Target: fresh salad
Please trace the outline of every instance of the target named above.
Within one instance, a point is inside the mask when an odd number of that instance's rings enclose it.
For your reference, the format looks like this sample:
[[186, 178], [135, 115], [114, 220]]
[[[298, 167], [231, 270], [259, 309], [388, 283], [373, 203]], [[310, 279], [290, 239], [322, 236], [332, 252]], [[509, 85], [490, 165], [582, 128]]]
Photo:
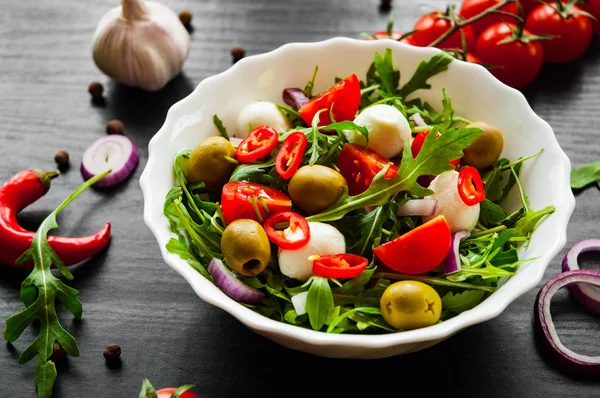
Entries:
[[[517, 159], [501, 158], [504, 140], [501, 130], [483, 121], [471, 121], [454, 113], [449, 95], [442, 89], [442, 110], [410, 95], [421, 89], [430, 89], [429, 78], [447, 70], [453, 58], [442, 51], [420, 64], [412, 77], [404, 80], [393, 64], [390, 49], [376, 54], [362, 81], [356, 74], [336, 79], [332, 87], [321, 93], [312, 93], [317, 69], [305, 88], [285, 88], [282, 94], [282, 105], [261, 101], [249, 104], [238, 114], [237, 138], [230, 137], [217, 114], [213, 120], [221, 135], [204, 139], [194, 148], [181, 150], [174, 160], [174, 169], [179, 185], [169, 191], [163, 209], [175, 236], [168, 242], [167, 249], [181, 258], [230, 297], [263, 315], [282, 322], [329, 333], [387, 333], [426, 327], [448, 319], [476, 306], [515, 273], [520, 264], [531, 260], [519, 258], [518, 248], [529, 240], [536, 227], [554, 208], [532, 209], [518, 177], [523, 162], [539, 154]], [[509, 214], [500, 205], [513, 188], [520, 191], [522, 207]]]

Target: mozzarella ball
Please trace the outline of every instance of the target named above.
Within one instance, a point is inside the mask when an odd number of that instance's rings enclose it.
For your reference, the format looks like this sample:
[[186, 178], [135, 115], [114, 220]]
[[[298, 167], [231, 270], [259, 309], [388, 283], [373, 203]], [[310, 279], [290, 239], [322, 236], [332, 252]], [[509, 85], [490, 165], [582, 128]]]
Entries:
[[[280, 271], [288, 277], [297, 279], [301, 281], [306, 281], [313, 275], [312, 270], [313, 261], [309, 260], [309, 257], [315, 255], [331, 255], [345, 253], [346, 249], [345, 240], [344, 236], [334, 227], [328, 224], [319, 222], [309, 222], [310, 236], [309, 242], [304, 246], [295, 250], [280, 249], [278, 255], [278, 259]], [[283, 234], [287, 234], [287, 229]]]
[[462, 230], [466, 230], [470, 231], [474, 229], [479, 219], [480, 205], [478, 204], [471, 206], [465, 204], [459, 195], [457, 183], [459, 173], [456, 171], [448, 171], [437, 176], [431, 183], [429, 187], [435, 193], [427, 198], [438, 200], [438, 205], [433, 215], [422, 218], [426, 222], [442, 214], [446, 219], [450, 227], [452, 233]]
[[281, 112], [274, 103], [263, 101], [258, 101], [246, 105], [239, 114], [238, 119], [238, 131], [236, 136], [243, 138], [247, 136], [249, 132], [249, 124], [254, 128], [265, 125], [273, 128], [279, 132], [287, 131], [290, 127], [289, 122], [285, 116]]
[[[411, 138], [411, 129], [407, 120], [401, 112], [396, 108], [392, 106], [383, 104], [378, 104], [367, 108], [360, 113], [354, 120], [355, 124], [366, 127], [369, 133], [368, 148], [381, 155], [389, 159], [399, 155], [404, 147], [405, 141]], [[344, 132], [349, 142], [361, 145], [366, 146], [367, 142], [364, 136], [355, 130], [345, 130]]]

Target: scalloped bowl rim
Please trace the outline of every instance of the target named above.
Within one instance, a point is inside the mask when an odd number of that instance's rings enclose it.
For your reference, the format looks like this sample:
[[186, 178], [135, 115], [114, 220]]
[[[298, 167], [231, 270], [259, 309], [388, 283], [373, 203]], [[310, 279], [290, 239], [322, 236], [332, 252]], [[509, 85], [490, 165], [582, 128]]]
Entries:
[[[547, 250], [544, 256], [535, 260], [537, 273], [530, 281], [524, 281], [503, 292], [503, 300], [492, 301], [488, 298], [472, 309], [443, 322], [426, 328], [389, 334], [369, 335], [347, 334], [331, 334], [307, 329], [276, 321], [259, 314], [227, 297], [215, 286], [203, 277], [183, 260], [166, 250], [165, 246], [171, 233], [160, 219], [163, 215], [152, 214], [149, 203], [158, 199], [151, 196], [152, 186], [151, 174], [156, 166], [154, 154], [161, 150], [160, 144], [169, 137], [174, 121], [181, 116], [179, 110], [185, 102], [194, 100], [205, 87], [218, 81], [224, 81], [231, 75], [242, 72], [245, 67], [272, 61], [286, 52], [297, 51], [307, 51], [319, 47], [334, 47], [338, 45], [369, 46], [374, 42], [339, 37], [317, 42], [289, 43], [269, 52], [244, 58], [225, 71], [204, 79], [193, 92], [172, 106], [169, 110], [164, 124], [151, 140], [149, 144], [149, 157], [140, 179], [140, 184], [144, 199], [144, 222], [158, 241], [163, 259], [174, 270], [186, 279], [201, 299], [227, 312], [251, 329], [269, 334], [282, 335], [312, 345], [353, 346], [367, 348], [382, 348], [406, 344], [445, 339], [465, 328], [494, 318], [501, 314], [510, 303], [536, 286], [540, 282], [549, 263], [562, 249], [566, 242], [566, 227], [575, 206], [575, 200], [568, 184], [571, 164], [569, 159], [560, 147], [550, 125], [534, 113], [527, 101], [521, 92], [505, 85], [492, 76], [486, 69], [479, 65], [462, 62], [457, 67], [470, 69], [477, 78], [486, 79], [485, 83], [490, 85], [512, 100], [521, 102], [530, 116], [545, 125], [545, 130], [551, 133], [546, 144], [556, 146], [561, 154], [555, 161], [561, 163], [562, 176], [557, 176], [556, 181], [563, 183], [568, 191], [561, 206], [551, 217], [560, 217], [559, 225], [563, 227], [557, 233], [557, 238]], [[418, 48], [387, 39], [377, 41], [384, 43], [389, 47], [408, 53], [415, 53], [422, 57], [429, 57], [440, 51], [433, 48]], [[497, 291], [508, 287], [509, 282]], [[518, 274], [510, 279], [517, 278]]]

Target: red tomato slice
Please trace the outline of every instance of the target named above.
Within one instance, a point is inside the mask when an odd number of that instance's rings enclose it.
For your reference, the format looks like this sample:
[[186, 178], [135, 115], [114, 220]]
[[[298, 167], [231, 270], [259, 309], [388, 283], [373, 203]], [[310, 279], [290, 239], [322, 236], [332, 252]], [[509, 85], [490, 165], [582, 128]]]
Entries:
[[[228, 224], [238, 219], [251, 219], [261, 222], [269, 216], [269, 215], [291, 210], [292, 204], [291, 200], [284, 194], [277, 190], [262, 184], [252, 182], [236, 181], [232, 181], [223, 186], [221, 198], [221, 205], [224, 221]], [[262, 220], [258, 217], [257, 212], [261, 215]], [[268, 210], [267, 213], [265, 206]]]
[[336, 122], [346, 121], [354, 119], [359, 107], [360, 103], [361, 92], [359, 80], [356, 74], [353, 74], [342, 80], [324, 92], [315, 97], [298, 111], [305, 123], [310, 126], [315, 115], [320, 110], [325, 109], [325, 111], [319, 114], [320, 120], [319, 126], [324, 126], [331, 124], [330, 111], [333, 106], [333, 115]]
[[457, 186], [459, 195], [464, 203], [469, 206], [475, 205], [485, 200], [485, 192], [483, 183], [479, 171], [475, 168], [471, 166], [466, 166], [460, 170], [457, 182]]
[[276, 171], [282, 178], [286, 180], [291, 178], [297, 170], [304, 156], [308, 143], [306, 135], [300, 132], [294, 132], [287, 137], [284, 141], [276, 156], [275, 165]]
[[[411, 150], [413, 158], [416, 158], [422, 147], [425, 139], [429, 133], [428, 131], [424, 132], [420, 132], [415, 136], [411, 145]], [[448, 162], [456, 169], [458, 166], [460, 162], [461, 158]], [[436, 138], [439, 138], [439, 132], [436, 136]]]
[[[502, 0], [463, 0], [460, 11], [460, 15], [466, 19], [471, 18], [492, 7], [499, 3]], [[478, 20], [471, 25], [473, 28], [476, 37], [486, 28], [492, 24], [505, 21], [505, 22], [516, 23], [518, 20], [505, 14], [493, 13]], [[499, 10], [516, 16], [518, 15], [517, 7], [516, 3], [510, 3], [500, 8]]]
[[388, 36], [388, 34], [386, 30], [382, 30], [384, 31], [380, 31], [373, 33], [373, 36], [377, 39], [387, 39], [389, 38], [393, 40], [397, 40], [401, 38], [402, 37], [402, 33], [398, 31], [392, 29], [391, 36]]
[[[170, 398], [172, 395], [177, 389], [178, 388], [166, 388], [158, 390], [156, 392], [158, 398]], [[190, 391], [186, 391], [179, 396], [181, 398], [200, 398], [198, 395]]]
[[342, 175], [348, 183], [349, 195], [357, 195], [367, 190], [376, 174], [380, 172], [385, 166], [390, 165], [390, 166], [384, 177], [389, 179], [395, 176], [398, 172], [398, 168], [394, 163], [382, 156], [362, 146], [354, 144], [346, 144], [343, 148], [338, 159], [337, 165]]
[[[278, 246], [279, 248], [289, 250], [296, 250], [306, 245], [310, 239], [310, 229], [307, 220], [302, 216], [294, 212], [289, 211], [275, 214], [266, 219], [264, 226], [265, 231], [270, 241]], [[284, 229], [288, 227], [287, 225], [280, 229], [278, 224], [289, 224], [289, 227], [292, 232], [300, 231], [298, 238], [293, 240], [288, 239], [284, 233]]]
[[259, 126], [251, 131], [248, 136], [241, 141], [236, 150], [236, 159], [241, 162], [246, 163], [254, 161], [268, 155], [277, 146], [279, 137], [278, 133], [272, 127], [266, 126]]
[[354, 278], [361, 274], [368, 267], [368, 259], [364, 257], [352, 254], [335, 254], [337, 255], [317, 256], [316, 255], [313, 261], [312, 272], [316, 275], [327, 278], [337, 278], [341, 279]]
[[[415, 33], [410, 36], [412, 45], [423, 47], [428, 46], [446, 32], [453, 26], [453, 22], [440, 16], [440, 12], [436, 11], [422, 16], [417, 22], [414, 27]], [[461, 30], [463, 34], [468, 48], [469, 49], [473, 48], [475, 41], [475, 35], [472, 27], [469, 25], [454, 33], [435, 47], [442, 49], [453, 49], [457, 48], [462, 49], [462, 45]]]
[[393, 240], [373, 249], [376, 256], [388, 267], [398, 272], [408, 274], [422, 274], [430, 271], [439, 266], [446, 256], [450, 248], [451, 240], [451, 234], [449, 226], [444, 216], [439, 216]]

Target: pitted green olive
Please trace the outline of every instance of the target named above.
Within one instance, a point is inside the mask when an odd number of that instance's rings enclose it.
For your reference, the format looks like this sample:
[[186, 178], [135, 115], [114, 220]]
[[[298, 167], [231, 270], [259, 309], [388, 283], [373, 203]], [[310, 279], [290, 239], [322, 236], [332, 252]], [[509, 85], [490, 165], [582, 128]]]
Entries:
[[332, 168], [320, 165], [310, 165], [299, 168], [289, 182], [288, 192], [294, 204], [306, 211], [310, 213], [317, 213], [329, 207], [339, 199], [343, 192], [347, 184], [343, 176]]
[[221, 242], [221, 248], [226, 264], [233, 270], [245, 276], [254, 276], [262, 272], [267, 266], [269, 262], [271, 254], [270, 244], [266, 233], [261, 225], [256, 221], [249, 219], [238, 219], [227, 226], [224, 231]]
[[497, 161], [501, 154], [503, 149], [503, 136], [500, 130], [495, 127], [483, 122], [472, 122], [465, 127], [470, 128], [479, 128], [483, 131], [482, 135], [473, 141], [464, 151], [463, 163], [474, 167], [481, 170], [493, 165]]
[[186, 174], [188, 181], [192, 183], [204, 182], [207, 188], [217, 188], [228, 181], [236, 166], [236, 164], [226, 157], [235, 158], [235, 149], [231, 142], [223, 137], [217, 136], [207, 138], [194, 148], [187, 163]]
[[380, 300], [380, 309], [384, 318], [393, 328], [401, 330], [408, 330], [420, 328], [433, 325], [439, 320], [441, 314], [442, 306], [441, 299], [438, 293], [430, 286], [421, 282], [408, 280], [397, 282], [387, 287]]

